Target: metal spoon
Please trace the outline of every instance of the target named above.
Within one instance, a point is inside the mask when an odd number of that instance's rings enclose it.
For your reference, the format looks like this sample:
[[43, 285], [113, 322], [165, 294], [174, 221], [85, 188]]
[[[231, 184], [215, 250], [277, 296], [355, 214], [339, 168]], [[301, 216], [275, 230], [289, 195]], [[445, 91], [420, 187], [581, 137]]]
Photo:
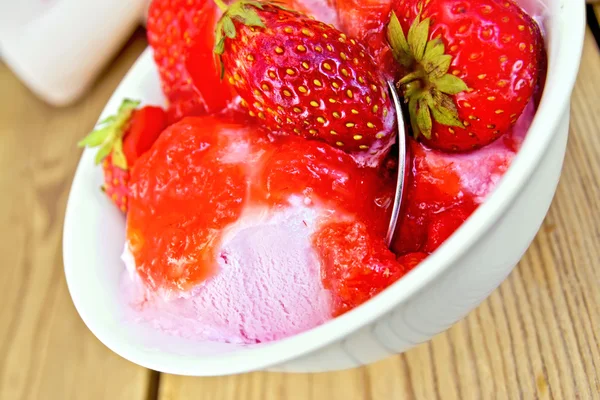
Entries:
[[396, 111], [398, 135], [398, 171], [395, 195], [390, 222], [389, 223], [386, 238], [386, 245], [390, 247], [394, 237], [400, 211], [404, 189], [407, 153], [406, 142], [406, 136], [404, 120], [401, 106], [401, 102], [393, 82], [388, 81], [388, 85]]

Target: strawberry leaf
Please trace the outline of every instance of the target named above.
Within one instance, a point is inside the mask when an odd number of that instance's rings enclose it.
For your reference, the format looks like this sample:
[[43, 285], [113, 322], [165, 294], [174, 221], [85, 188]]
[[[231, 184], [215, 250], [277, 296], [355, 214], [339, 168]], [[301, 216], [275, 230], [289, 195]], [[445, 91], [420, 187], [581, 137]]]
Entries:
[[419, 11], [405, 37], [397, 16], [392, 12], [387, 29], [388, 39], [395, 59], [405, 67], [405, 73], [396, 84], [403, 94], [408, 107], [412, 130], [415, 139], [422, 135], [429, 139], [433, 136], [433, 120], [439, 124], [464, 128], [464, 124], [459, 117], [455, 102], [452, 96], [467, 90], [469, 86], [461, 79], [448, 73], [452, 62], [452, 56], [446, 53], [445, 45], [441, 37], [429, 39], [431, 22], [429, 18], [421, 19], [424, 4], [420, 2]]
[[225, 68], [224, 63], [222, 57], [222, 55], [219, 55], [218, 58], [219, 58], [220, 70], [220, 79], [222, 80], [224, 78], [225, 72]]
[[447, 74], [433, 81], [433, 83], [437, 90], [446, 94], [453, 95], [466, 91], [468, 87], [465, 82], [461, 79], [451, 74]]
[[224, 16], [223, 19], [223, 31], [226, 36], [231, 39], [235, 38], [236, 36], [236, 29], [234, 24], [232, 20], [229, 16]]
[[123, 152], [123, 143], [121, 138], [116, 139], [112, 148], [112, 164], [117, 167], [126, 170], [127, 168], [127, 161], [124, 153]]
[[466, 128], [459, 118], [457, 109], [452, 99], [448, 96], [438, 92], [435, 97], [428, 99], [428, 105], [435, 120], [442, 125]]
[[[119, 108], [119, 114], [126, 112], [131, 112], [137, 108], [140, 104], [141, 102], [138, 100], [134, 100], [126, 98], [123, 101]], [[123, 118], [123, 116], [121, 115], [115, 115], [115, 120], [118, 118]]]
[[408, 100], [416, 96], [417, 96], [417, 94], [420, 90], [418, 86], [414, 84], [410, 83], [406, 85], [404, 85], [404, 92], [405, 102], [408, 102]]
[[99, 129], [93, 131], [89, 134], [85, 138], [78, 142], [78, 147], [96, 147], [102, 144], [106, 140], [110, 133], [112, 129], [110, 126]]
[[448, 73], [449, 68], [453, 58], [449, 55], [442, 55], [435, 58], [430, 62], [424, 62], [424, 68], [430, 79], [440, 78]]
[[[122, 140], [126, 133], [130, 119], [136, 108], [140, 105], [139, 101], [129, 99], [125, 99], [120, 106], [116, 114], [103, 120], [98, 124], [99, 128], [93, 131], [77, 144], [81, 147], [85, 146], [91, 148], [96, 147], [100, 147], [96, 155], [95, 160], [97, 165], [112, 152], [116, 143], [119, 142], [122, 150]], [[127, 162], [125, 158], [121, 164], [127, 170]]]
[[432, 121], [430, 111], [427, 102], [426, 98], [421, 98], [418, 102], [418, 107], [416, 116], [417, 120], [417, 124], [421, 132], [427, 139], [431, 138]]
[[113, 148], [114, 142], [115, 141], [107, 141], [102, 144], [95, 157], [95, 164], [97, 165], [101, 163], [111, 152]]
[[411, 51], [416, 61], [421, 62], [423, 58], [428, 38], [429, 32], [429, 26], [430, 22], [429, 18], [426, 19], [419, 23], [420, 17], [418, 16], [413, 23], [409, 30], [408, 37], [408, 44]]
[[247, 25], [248, 26], [255, 26], [264, 28], [265, 26], [262, 20], [259, 16], [255, 9], [247, 8], [246, 7], [247, 13], [244, 18], [243, 23]]
[[245, 2], [238, 2], [230, 6], [223, 18], [228, 17], [236, 20], [248, 26], [252, 26], [265, 27], [263, 21], [259, 16], [257, 12], [255, 7], [251, 6], [247, 6]]
[[435, 107], [431, 109], [431, 113], [436, 121], [442, 125], [458, 127], [464, 128], [464, 124], [460, 121], [455, 113], [451, 110], [447, 108], [441, 107]]
[[423, 78], [426, 76], [420, 71], [415, 71], [410, 73], [403, 76], [398, 82], [399, 85], [405, 85], [416, 80], [418, 80]]
[[[261, 10], [265, 9], [264, 8], [262, 3], [258, 1], [243, 1], [244, 4], [253, 6]], [[271, 3], [271, 4], [283, 9], [285, 8], [281, 5], [279, 5], [279, 2], [274, 1], [269, 3]]]
[[[260, 2], [254, 1], [239, 1], [228, 6], [221, 0], [215, 0], [220, 9], [224, 12], [215, 29], [215, 45], [212, 51], [218, 55], [222, 55], [225, 50], [225, 38], [235, 39], [237, 35], [236, 28], [233, 19], [247, 26], [251, 26], [266, 27], [255, 9], [263, 10], [263, 6]], [[225, 69], [220, 58], [222, 72]]]
[[397, 62], [406, 67], [408, 67], [412, 64], [413, 58], [411, 54], [409, 46], [399, 21], [394, 11], [392, 13], [387, 30], [387, 38], [392, 50], [392, 53]]
[[98, 123], [98, 125], [102, 125], [115, 122], [116, 120], [116, 116], [114, 115], [112, 115], [102, 120]]
[[413, 136], [415, 139], [418, 138], [421, 133], [417, 121], [417, 111], [418, 99], [414, 96], [410, 98], [408, 106], [409, 114], [410, 121], [413, 133]]
[[425, 63], [430, 62], [440, 56], [444, 54], [445, 50], [445, 46], [440, 38], [435, 38], [427, 43], [424, 56], [423, 57], [423, 62]]
[[225, 36], [223, 36], [223, 32], [220, 30], [216, 32], [215, 42], [214, 53], [220, 55], [224, 54], [225, 40]]

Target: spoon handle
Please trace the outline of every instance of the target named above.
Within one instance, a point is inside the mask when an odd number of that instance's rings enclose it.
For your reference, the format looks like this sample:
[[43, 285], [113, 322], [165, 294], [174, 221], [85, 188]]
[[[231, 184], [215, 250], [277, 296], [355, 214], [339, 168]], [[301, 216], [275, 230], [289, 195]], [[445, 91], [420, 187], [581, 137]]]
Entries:
[[386, 238], [386, 245], [390, 247], [394, 237], [401, 207], [401, 206], [405, 183], [406, 160], [407, 156], [405, 124], [401, 106], [401, 102], [393, 82], [388, 81], [388, 85], [395, 108], [397, 121], [398, 139], [398, 170], [395, 195], [394, 200], [391, 217], [388, 227]]

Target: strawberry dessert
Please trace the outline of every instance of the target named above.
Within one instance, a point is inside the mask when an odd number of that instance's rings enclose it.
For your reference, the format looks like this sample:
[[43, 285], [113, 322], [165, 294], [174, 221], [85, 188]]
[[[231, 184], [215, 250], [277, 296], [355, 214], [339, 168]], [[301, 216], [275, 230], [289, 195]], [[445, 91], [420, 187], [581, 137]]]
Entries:
[[[402, 277], [445, 242], [489, 195], [510, 165], [533, 118], [545, 78], [546, 59], [542, 33], [536, 21], [512, 0], [288, 0], [281, 2], [246, 0], [153, 0], [149, 9], [148, 36], [168, 106], [166, 110], [126, 99], [119, 110], [79, 144], [99, 148], [96, 159], [104, 169], [104, 191], [126, 216], [124, 296], [134, 320], [189, 339], [247, 344], [276, 340], [311, 329], [364, 303]], [[404, 103], [408, 136], [408, 171], [397, 171], [396, 115], [387, 84], [393, 82]], [[392, 245], [385, 242], [399, 172], [405, 175], [407, 188]]]

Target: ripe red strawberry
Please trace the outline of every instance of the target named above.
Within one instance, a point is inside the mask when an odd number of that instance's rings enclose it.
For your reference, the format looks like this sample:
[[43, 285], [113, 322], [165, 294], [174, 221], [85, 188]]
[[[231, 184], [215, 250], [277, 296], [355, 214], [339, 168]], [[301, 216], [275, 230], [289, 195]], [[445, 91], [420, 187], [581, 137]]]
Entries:
[[129, 192], [129, 167], [133, 165], [141, 155], [149, 149], [165, 127], [167, 118], [164, 110], [158, 107], [147, 106], [136, 110], [139, 102], [125, 99], [117, 114], [108, 118], [101, 122], [99, 127], [79, 142], [79, 146], [100, 147], [96, 157], [96, 164], [102, 163], [104, 175], [104, 184], [101, 188], [123, 212], [127, 211]]
[[100, 188], [123, 213], [127, 212], [128, 206], [128, 202], [130, 193], [128, 185], [129, 179], [129, 171], [119, 168], [113, 164], [113, 160], [111, 154], [102, 161], [103, 174], [104, 178], [104, 183]]
[[395, 0], [388, 30], [388, 39], [396, 59], [402, 65], [405, 75], [398, 83], [408, 105], [414, 135], [432, 147], [451, 152], [466, 151], [484, 146], [508, 131], [515, 123], [531, 98], [543, 68], [545, 57], [540, 29], [533, 19], [511, 0], [463, 0], [459, 1], [437, 0]]
[[332, 27], [299, 13], [287, 10], [273, 4], [242, 0], [227, 7], [218, 0], [224, 10], [224, 15], [218, 24], [215, 52], [220, 55], [229, 81], [235, 86], [250, 114], [257, 117], [265, 127], [275, 133], [292, 134], [323, 140], [353, 155], [360, 164], [377, 165], [394, 141], [394, 115], [386, 84], [375, 63], [364, 45]]
[[215, 64], [212, 52], [214, 44], [214, 29], [221, 12], [211, 0], [153, 0], [149, 7], [147, 27], [148, 42], [154, 51], [154, 58], [159, 70], [163, 91], [169, 102], [169, 112], [171, 123], [185, 116], [217, 112], [225, 108], [234, 97], [234, 93], [229, 85], [220, 81], [218, 68]]

